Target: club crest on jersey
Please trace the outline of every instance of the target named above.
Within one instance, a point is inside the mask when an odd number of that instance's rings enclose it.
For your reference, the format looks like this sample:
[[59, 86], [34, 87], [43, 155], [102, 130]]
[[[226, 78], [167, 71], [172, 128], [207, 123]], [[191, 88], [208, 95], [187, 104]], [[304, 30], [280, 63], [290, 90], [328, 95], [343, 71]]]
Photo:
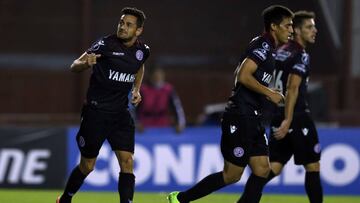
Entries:
[[141, 61], [143, 58], [143, 51], [139, 50], [136, 51], [136, 56], [137, 60]]

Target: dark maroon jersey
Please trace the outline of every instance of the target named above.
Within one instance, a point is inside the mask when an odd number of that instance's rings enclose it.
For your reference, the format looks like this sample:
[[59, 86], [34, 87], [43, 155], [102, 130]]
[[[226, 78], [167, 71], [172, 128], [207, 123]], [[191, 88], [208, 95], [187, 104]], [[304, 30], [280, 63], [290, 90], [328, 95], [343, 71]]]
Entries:
[[[253, 75], [258, 82], [267, 87], [270, 84], [275, 66], [275, 44], [274, 40], [270, 34], [266, 33], [253, 39], [248, 46], [244, 54], [240, 59], [239, 64], [242, 63], [245, 58], [248, 58], [254, 61], [258, 65], [257, 69]], [[232, 90], [232, 93], [229, 99], [226, 109], [227, 112], [231, 112], [242, 115], [256, 115], [260, 114], [262, 110], [263, 100], [265, 99], [264, 95], [260, 94], [249, 89], [240, 83], [241, 82], [236, 82], [235, 86]]]
[[[307, 88], [309, 79], [310, 71], [310, 67], [309, 63], [310, 59], [308, 54], [302, 46], [295, 41], [289, 41], [288, 43], [282, 46], [277, 50], [276, 63], [276, 69], [274, 72], [274, 87], [279, 90], [285, 95], [287, 90], [287, 86], [288, 78], [289, 74], [295, 74], [299, 75], [302, 79], [301, 83], [299, 87], [299, 91], [297, 99], [294, 110], [295, 113], [304, 112], [309, 112], [308, 104], [307, 99]], [[283, 114], [284, 108], [285, 107], [281, 107], [276, 109], [277, 113]]]
[[128, 107], [128, 96], [133, 86], [136, 74], [142, 65], [144, 64], [150, 53], [149, 47], [138, 40], [132, 47], [127, 47], [122, 43], [124, 42], [115, 35], [111, 35], [104, 37], [94, 43], [87, 51], [87, 53], [101, 54], [101, 57], [97, 59], [97, 63], [93, 67], [93, 71], [91, 75], [90, 82], [87, 94], [87, 104], [91, 105], [100, 110], [111, 112], [118, 112], [126, 110]]

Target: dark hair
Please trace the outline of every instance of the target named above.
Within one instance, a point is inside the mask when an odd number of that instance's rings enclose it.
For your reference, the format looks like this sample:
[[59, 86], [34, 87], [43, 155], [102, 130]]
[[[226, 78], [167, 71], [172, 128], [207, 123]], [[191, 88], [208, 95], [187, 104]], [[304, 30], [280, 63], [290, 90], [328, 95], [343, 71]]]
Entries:
[[143, 27], [145, 19], [146, 19], [146, 17], [143, 11], [140, 10], [136, 8], [132, 7], [126, 7], [121, 10], [122, 15], [123, 14], [128, 15], [132, 15], [136, 17], [137, 19], [137, 27]]
[[310, 11], [300, 10], [302, 11], [299, 11], [295, 12], [293, 20], [293, 28], [300, 27], [302, 26], [304, 20], [309, 19], [315, 19], [315, 13]]
[[291, 10], [284, 6], [278, 5], [273, 5], [271, 6], [266, 8], [262, 13], [263, 18], [264, 22], [265, 31], [269, 31], [272, 23], [279, 25], [283, 19], [287, 17], [292, 18], [294, 17], [294, 13]]

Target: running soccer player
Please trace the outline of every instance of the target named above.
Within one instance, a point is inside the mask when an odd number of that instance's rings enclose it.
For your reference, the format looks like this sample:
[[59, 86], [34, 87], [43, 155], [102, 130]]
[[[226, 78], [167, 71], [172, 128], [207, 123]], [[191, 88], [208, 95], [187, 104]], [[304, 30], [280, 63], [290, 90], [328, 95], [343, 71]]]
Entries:
[[190, 189], [182, 192], [173, 192], [168, 195], [168, 199], [169, 203], [187, 203], [205, 196], [228, 185], [239, 181], [246, 166], [250, 165], [252, 173], [246, 185], [244, 194], [238, 202], [259, 202], [261, 197], [262, 189], [266, 182], [270, 169], [268, 158], [268, 147], [264, 128], [261, 124], [262, 101], [266, 98], [275, 104], [279, 104], [283, 102], [284, 97], [281, 93], [271, 90], [268, 86], [271, 80], [275, 65], [275, 48], [279, 45], [288, 42], [292, 32], [292, 21], [293, 13], [287, 7], [276, 5], [266, 8], [263, 12], [263, 16], [265, 29], [265, 33], [253, 39], [250, 43], [240, 61], [238, 66], [235, 71], [235, 83], [221, 122], [222, 133], [221, 142], [221, 151], [224, 158], [224, 167], [222, 171], [210, 175], [206, 177]]

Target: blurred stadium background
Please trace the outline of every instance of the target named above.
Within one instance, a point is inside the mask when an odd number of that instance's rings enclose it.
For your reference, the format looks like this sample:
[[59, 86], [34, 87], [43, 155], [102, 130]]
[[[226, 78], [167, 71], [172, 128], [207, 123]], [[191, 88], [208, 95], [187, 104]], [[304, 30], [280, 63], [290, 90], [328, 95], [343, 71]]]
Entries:
[[[126, 6], [133, 6], [144, 10], [148, 18], [142, 38], [151, 48], [151, 56], [146, 66], [164, 68], [168, 79], [174, 85], [182, 101], [189, 127], [180, 137], [170, 129], [150, 129], [138, 138], [137, 152], [140, 161], [137, 166], [141, 183], [137, 185], [140, 191], [158, 192], [185, 188], [205, 174], [221, 166], [221, 160], [215, 163], [195, 164], [209, 157], [202, 154], [218, 156], [217, 145], [220, 130], [216, 127], [205, 127], [199, 123], [199, 116], [206, 112], [206, 105], [225, 103], [233, 83], [233, 72], [241, 53], [252, 37], [262, 32], [261, 10], [272, 4], [282, 4], [293, 10], [311, 10], [317, 13], [316, 25], [319, 31], [316, 44], [310, 48], [312, 73], [309, 97], [314, 117], [320, 129], [321, 138], [328, 150], [329, 164], [325, 164], [325, 195], [360, 195], [360, 104], [360, 0], [305, 0], [301, 1], [271, 0], [244, 1], [236, 0], [213, 1], [197, 0], [158, 0], [154, 1], [138, 0], [133, 1], [99, 0], [54, 1], [38, 0], [0, 0], [0, 187], [0, 191], [5, 188], [20, 188], [59, 189], [63, 187], [66, 175], [76, 162], [78, 157], [73, 137], [77, 129], [81, 107], [86, 91], [90, 72], [79, 74], [70, 73], [69, 66], [95, 40], [104, 35], [113, 33], [117, 26], [121, 9]], [[100, 176], [93, 178], [94, 182], [87, 182], [82, 190], [101, 190], [116, 191], [115, 178], [103, 183], [96, 183], [117, 172], [108, 168], [115, 167], [105, 145], [98, 167]], [[289, 169], [290, 182], [284, 177], [266, 192], [272, 193], [304, 194], [301, 179], [301, 170], [292, 166], [293, 170]], [[157, 161], [156, 153], [167, 153], [169, 158], [165, 168], [145, 166]], [[242, 183], [228, 190], [232, 192], [242, 191]], [[191, 163], [186, 162], [182, 157], [189, 154], [194, 157]], [[337, 174], [343, 182], [331, 181]], [[179, 172], [172, 164], [181, 165]]]

